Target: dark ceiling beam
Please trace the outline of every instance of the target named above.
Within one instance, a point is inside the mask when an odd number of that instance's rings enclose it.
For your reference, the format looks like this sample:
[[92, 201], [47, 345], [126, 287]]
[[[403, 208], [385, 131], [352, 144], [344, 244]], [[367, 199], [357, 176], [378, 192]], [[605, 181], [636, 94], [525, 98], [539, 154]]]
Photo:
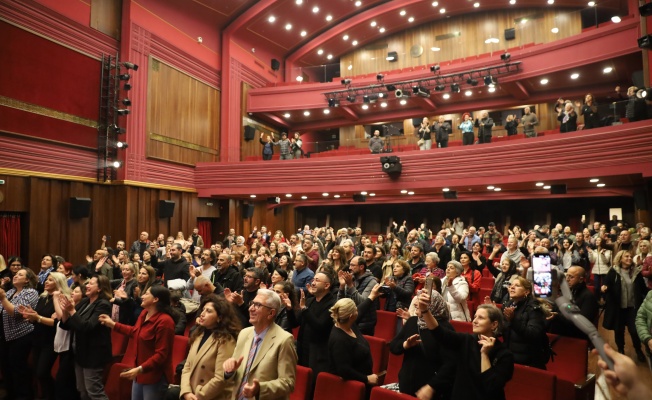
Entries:
[[350, 107], [346, 106], [341, 106], [337, 108], [335, 108], [340, 110], [340, 112], [344, 117], [345, 118], [350, 121], [358, 121], [359, 117]]
[[529, 99], [530, 95], [525, 87], [520, 83], [522, 82], [514, 81], [512, 82], [508, 82], [504, 84], [501, 84], [501, 88], [507, 92], [517, 100], [525, 100]]

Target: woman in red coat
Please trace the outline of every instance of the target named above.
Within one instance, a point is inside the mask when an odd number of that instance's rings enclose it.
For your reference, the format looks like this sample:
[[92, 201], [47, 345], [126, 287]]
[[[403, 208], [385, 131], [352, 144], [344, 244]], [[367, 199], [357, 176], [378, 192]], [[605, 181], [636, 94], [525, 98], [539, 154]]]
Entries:
[[172, 352], [175, 324], [173, 317], [173, 312], [170, 306], [170, 293], [168, 289], [160, 285], [153, 285], [142, 296], [142, 305], [143, 309], [135, 325], [131, 326], [114, 322], [106, 313], [98, 318], [102, 324], [121, 333], [130, 337], [136, 343], [135, 360], [126, 360], [127, 365], [133, 361], [134, 367], [119, 374], [123, 378], [135, 380], [132, 386], [132, 399], [139, 400], [157, 400], [163, 398], [168, 385], [173, 380]]

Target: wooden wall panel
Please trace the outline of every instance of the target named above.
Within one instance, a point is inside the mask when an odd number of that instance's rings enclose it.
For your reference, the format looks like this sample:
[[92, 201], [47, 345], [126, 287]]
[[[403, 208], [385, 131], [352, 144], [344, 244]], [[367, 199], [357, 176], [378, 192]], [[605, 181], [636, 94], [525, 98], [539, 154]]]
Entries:
[[[340, 69], [347, 77], [371, 73], [387, 72], [408, 67], [418, 67], [495, 52], [501, 53], [510, 48], [519, 47], [532, 43], [547, 43], [581, 33], [581, 21], [579, 11], [538, 9], [524, 9], [508, 10], [468, 14], [427, 24], [395, 34], [340, 57]], [[508, 42], [504, 40], [504, 29], [513, 27], [516, 31], [516, 39]], [[399, 55], [397, 63], [386, 61], [387, 51], [396, 51]], [[416, 57], [410, 53], [413, 46], [422, 46], [422, 53]], [[437, 36], [450, 34], [459, 32], [459, 36], [438, 40]], [[500, 39], [498, 44], [484, 42], [490, 37]], [[516, 23], [520, 18], [529, 18], [526, 23]], [[560, 31], [556, 34], [551, 32], [552, 27], [557, 27]], [[441, 51], [432, 51], [430, 47], [439, 47]], [[347, 70], [351, 64], [353, 69]]]
[[218, 161], [219, 125], [220, 94], [218, 90], [184, 73], [153, 58], [150, 58], [148, 76], [148, 95], [147, 126], [148, 138], [147, 157], [190, 165], [200, 162], [209, 162]]
[[122, 15], [122, 0], [91, 0], [91, 9], [90, 26], [95, 29], [117, 40], [120, 40]]

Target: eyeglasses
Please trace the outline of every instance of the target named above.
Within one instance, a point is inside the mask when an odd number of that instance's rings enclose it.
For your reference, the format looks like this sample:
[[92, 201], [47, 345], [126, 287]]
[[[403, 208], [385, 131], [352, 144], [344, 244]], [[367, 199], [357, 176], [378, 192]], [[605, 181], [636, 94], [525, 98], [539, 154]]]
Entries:
[[249, 306], [250, 308], [252, 307], [256, 310], [260, 310], [261, 307], [269, 308], [270, 310], [273, 308], [258, 302], [254, 302], [253, 300], [249, 302]]
[[9, 266], [15, 266], [20, 267], [23, 265], [19, 263], [13, 263]]

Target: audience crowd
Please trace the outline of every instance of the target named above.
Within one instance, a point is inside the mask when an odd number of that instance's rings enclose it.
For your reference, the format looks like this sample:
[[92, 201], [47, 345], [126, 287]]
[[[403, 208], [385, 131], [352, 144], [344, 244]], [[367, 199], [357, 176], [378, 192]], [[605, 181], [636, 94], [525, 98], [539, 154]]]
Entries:
[[[604, 374], [617, 391], [642, 399], [650, 394], [631, 378], [633, 361], [625, 356], [625, 329], [631, 337], [637, 361], [643, 363], [652, 351], [652, 258], [649, 228], [640, 223], [631, 228], [615, 218], [607, 223], [582, 221], [582, 227], [538, 225], [528, 229], [506, 225], [501, 233], [492, 221], [485, 227], [466, 226], [459, 218], [444, 221], [436, 230], [394, 222], [384, 234], [363, 234], [362, 228], [305, 227], [295, 232], [270, 231], [264, 226], [239, 234], [233, 229], [218, 243], [205, 243], [196, 227], [190, 236], [159, 234], [154, 241], [143, 231], [128, 249], [126, 240], [118, 240], [112, 248], [105, 238], [85, 264], [74, 266], [59, 255], [43, 254], [38, 273], [27, 267], [19, 256], [0, 257], [0, 364], [7, 399], [107, 399], [104, 375], [112, 360], [112, 331], [128, 337], [135, 350], [120, 378], [132, 380], [132, 399], [286, 399], [295, 388], [296, 364], [311, 368], [315, 376], [327, 372], [364, 383], [368, 389], [383, 384], [383, 371], [374, 371], [368, 339], [376, 331], [377, 309], [397, 313], [397, 334], [390, 344], [390, 352], [404, 357], [397, 384], [387, 387], [423, 399], [505, 399], [504, 387], [512, 378], [515, 363], [545, 370], [552, 353], [547, 333], [586, 339], [585, 334], [560, 315], [554, 302], [562, 279], [566, 279], [582, 315], [597, 325], [600, 309], [604, 309], [603, 328], [613, 330], [617, 353], [608, 348], [617, 368]], [[551, 295], [540, 297], [533, 276], [533, 256], [549, 256], [551, 271]], [[181, 365], [172, 365], [171, 351], [175, 334], [188, 336], [190, 350]], [[454, 321], [471, 322], [472, 334], [455, 332]], [[488, 279], [494, 286], [484, 289], [482, 283]], [[50, 371], [58, 358], [55, 377]]]

